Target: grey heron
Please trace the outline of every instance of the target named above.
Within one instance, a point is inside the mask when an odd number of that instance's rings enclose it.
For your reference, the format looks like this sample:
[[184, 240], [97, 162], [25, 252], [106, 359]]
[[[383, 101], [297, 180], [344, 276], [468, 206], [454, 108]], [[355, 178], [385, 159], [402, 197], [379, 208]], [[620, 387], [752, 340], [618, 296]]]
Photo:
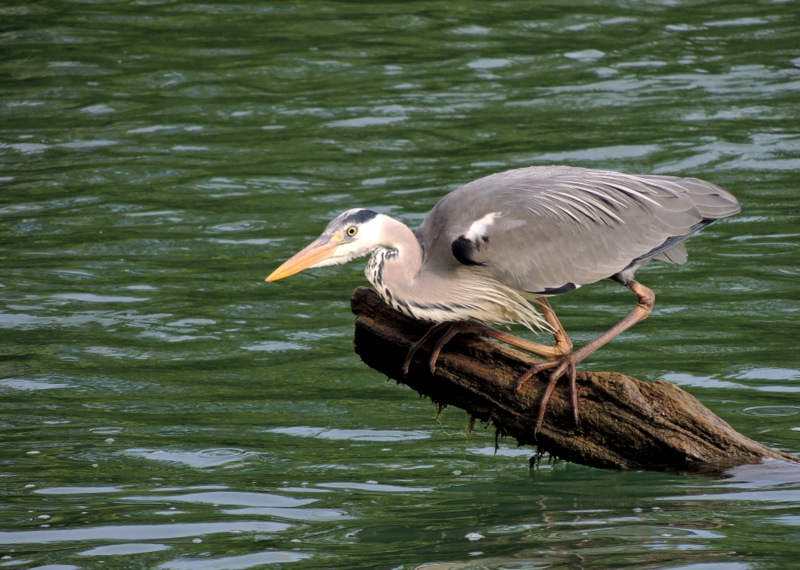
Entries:
[[[490, 175], [464, 185], [440, 200], [415, 232], [389, 216], [365, 209], [349, 209], [330, 222], [321, 236], [276, 269], [266, 280], [276, 281], [305, 269], [340, 264], [371, 253], [365, 275], [387, 304], [410, 317], [434, 324], [409, 350], [403, 368], [406, 373], [417, 349], [439, 334], [428, 363], [433, 372], [442, 347], [458, 333], [475, 333], [546, 358], [545, 362], [534, 365], [516, 381], [517, 390], [534, 374], [550, 369], [547, 385], [540, 400], [535, 432], [540, 430], [551, 394], [561, 376], [569, 380], [574, 421], [578, 424], [576, 366], [591, 353], [651, 314], [655, 299], [653, 291], [633, 279], [636, 271], [652, 259], [681, 264], [688, 258], [683, 241], [717, 220], [740, 212], [738, 200], [725, 189], [700, 179], [657, 175], [633, 175], [610, 171], [561, 166], [518, 168]], [[631, 290], [639, 298], [634, 309], [609, 330], [576, 350], [547, 299], [604, 279], [613, 279]], [[554, 345], [541, 344], [489, 326], [519, 323], [534, 331], [549, 330], [554, 336]]]

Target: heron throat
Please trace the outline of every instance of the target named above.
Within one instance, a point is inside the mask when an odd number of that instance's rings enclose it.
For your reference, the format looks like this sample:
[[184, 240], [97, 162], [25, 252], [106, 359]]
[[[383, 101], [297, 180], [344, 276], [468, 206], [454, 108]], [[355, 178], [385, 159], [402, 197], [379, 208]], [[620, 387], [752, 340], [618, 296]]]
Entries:
[[381, 247], [374, 251], [365, 270], [365, 274], [372, 285], [387, 304], [399, 312], [414, 319], [431, 322], [455, 321], [464, 319], [463, 313], [471, 311], [476, 308], [466, 304], [448, 302], [439, 302], [417, 299], [410, 293], [414, 288], [412, 283], [422, 261], [415, 261], [412, 254], [401, 259], [401, 250]]

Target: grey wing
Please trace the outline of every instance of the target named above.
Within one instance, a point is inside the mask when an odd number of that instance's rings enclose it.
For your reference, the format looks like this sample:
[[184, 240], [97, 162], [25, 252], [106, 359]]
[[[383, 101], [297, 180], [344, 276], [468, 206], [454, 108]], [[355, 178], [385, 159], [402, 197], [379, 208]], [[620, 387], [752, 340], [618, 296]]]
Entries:
[[740, 208], [736, 199], [724, 189], [699, 179], [664, 176], [637, 176], [608, 171], [563, 167], [531, 167], [503, 172], [474, 181], [447, 195], [424, 220], [417, 233], [425, 251], [424, 268], [439, 271], [465, 266], [482, 267], [502, 282], [520, 290], [545, 295], [563, 293], [589, 283], [617, 275], [627, 281], [639, 266], [653, 258], [679, 263], [685, 262], [686, 254], [682, 241], [717, 219], [735, 214]]

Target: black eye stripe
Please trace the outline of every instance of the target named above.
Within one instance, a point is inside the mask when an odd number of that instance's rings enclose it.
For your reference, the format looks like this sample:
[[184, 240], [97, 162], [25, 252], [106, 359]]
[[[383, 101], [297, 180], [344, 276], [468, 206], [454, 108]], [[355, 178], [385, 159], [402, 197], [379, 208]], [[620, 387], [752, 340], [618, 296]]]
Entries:
[[357, 224], [361, 224], [369, 221], [379, 215], [375, 212], [370, 210], [362, 209], [358, 209], [351, 212], [344, 221], [351, 223]]

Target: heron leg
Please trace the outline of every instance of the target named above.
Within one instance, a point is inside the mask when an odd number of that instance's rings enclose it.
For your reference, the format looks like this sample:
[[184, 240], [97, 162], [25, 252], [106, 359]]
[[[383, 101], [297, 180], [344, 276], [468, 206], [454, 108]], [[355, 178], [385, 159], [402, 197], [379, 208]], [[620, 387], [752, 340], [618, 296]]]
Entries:
[[[403, 373], [407, 374], [411, 362], [418, 349], [423, 345], [432, 337], [438, 334], [446, 327], [446, 331], [438, 339], [433, 348], [429, 361], [429, 366], [431, 373], [435, 373], [437, 361], [444, 346], [458, 334], [473, 334], [495, 338], [494, 333], [498, 333], [513, 338], [518, 338], [511, 335], [474, 321], [456, 321], [450, 322], [439, 323], [433, 326], [416, 342], [410, 347], [403, 366]], [[546, 345], [538, 345], [547, 348]]]
[[548, 378], [548, 384], [540, 401], [538, 415], [534, 433], [538, 433], [543, 422], [547, 404], [558, 380], [562, 376], [567, 375], [570, 383], [571, 396], [574, 420], [578, 423], [577, 395], [575, 387], [576, 377], [576, 365], [593, 352], [651, 314], [655, 299], [655, 295], [652, 290], [634, 280], [622, 283], [639, 297], [636, 307], [624, 318], [609, 330], [579, 349], [568, 354], [555, 361], [537, 364], [533, 366], [518, 380], [517, 390], [522, 383], [533, 375], [547, 369], [554, 368]]
[[573, 360], [573, 364], [578, 364], [590, 354], [639, 322], [643, 320], [651, 314], [655, 300], [655, 293], [650, 289], [634, 280], [622, 283], [639, 297], [636, 307], [629, 314], [613, 327], [597, 338], [565, 357]]
[[[403, 365], [403, 373], [407, 374], [411, 362], [418, 349], [424, 345], [432, 337], [447, 329], [434, 345], [429, 362], [430, 371], [434, 374], [436, 367], [436, 363], [443, 347], [458, 334], [473, 334], [493, 339], [542, 357], [552, 361], [556, 361], [563, 356], [572, 352], [573, 345], [546, 297], [537, 300], [542, 312], [554, 335], [555, 345], [548, 345], [531, 341], [475, 321], [460, 321], [439, 323], [433, 326], [417, 341], [410, 347]], [[532, 375], [526, 373], [522, 379], [518, 380], [517, 386]]]
[[[542, 310], [543, 315], [552, 329], [555, 341], [551, 354], [537, 353], [541, 356], [545, 356], [550, 362], [538, 364], [533, 366], [516, 380], [515, 391], [520, 392], [522, 387], [529, 378], [538, 372], [557, 365], [561, 358], [572, 353], [573, 345], [566, 332], [555, 313], [547, 298], [542, 298], [537, 301]], [[579, 420], [578, 403], [576, 383], [576, 370], [574, 365], [566, 367], [565, 372], [568, 378], [570, 390], [570, 398], [574, 421], [577, 427]], [[540, 400], [539, 411], [535, 432], [538, 433], [544, 416], [544, 411], [558, 380], [564, 373], [557, 375], [550, 375], [547, 385]]]
[[542, 307], [544, 315], [553, 330], [557, 345], [553, 346], [533, 342], [475, 321], [459, 321], [439, 323], [433, 326], [417, 341], [410, 347], [403, 365], [403, 373], [407, 374], [412, 360], [417, 351], [433, 337], [437, 335], [446, 328], [445, 332], [439, 337], [432, 350], [429, 362], [430, 372], [435, 373], [437, 361], [444, 346], [458, 334], [472, 334], [494, 339], [551, 360], [556, 359], [572, 351], [572, 344], [548, 302], [544, 300]]
[[538, 302], [547, 321], [553, 332], [555, 340], [555, 345], [547, 345], [531, 341], [474, 321], [463, 321], [451, 323], [448, 329], [437, 342], [431, 355], [430, 364], [431, 372], [435, 372], [435, 364], [444, 345], [458, 334], [469, 333], [493, 339], [551, 360], [556, 360], [572, 351], [573, 345], [566, 332], [546, 298], [540, 298]]
[[476, 333], [476, 328], [482, 327], [480, 324], [468, 321], [464, 321], [462, 322], [453, 322], [444, 334], [439, 339], [434, 346], [429, 361], [429, 366], [431, 373], [435, 373], [437, 360], [445, 344], [451, 340], [455, 336], [460, 333], [467, 333], [471, 332]]
[[546, 298], [541, 298], [537, 301], [547, 322], [553, 333], [555, 341], [555, 345], [547, 345], [539, 343], [484, 325], [479, 325], [484, 329], [475, 333], [485, 336], [550, 360], [555, 360], [573, 351], [573, 345], [566, 332], [557, 317], [549, 302]]

